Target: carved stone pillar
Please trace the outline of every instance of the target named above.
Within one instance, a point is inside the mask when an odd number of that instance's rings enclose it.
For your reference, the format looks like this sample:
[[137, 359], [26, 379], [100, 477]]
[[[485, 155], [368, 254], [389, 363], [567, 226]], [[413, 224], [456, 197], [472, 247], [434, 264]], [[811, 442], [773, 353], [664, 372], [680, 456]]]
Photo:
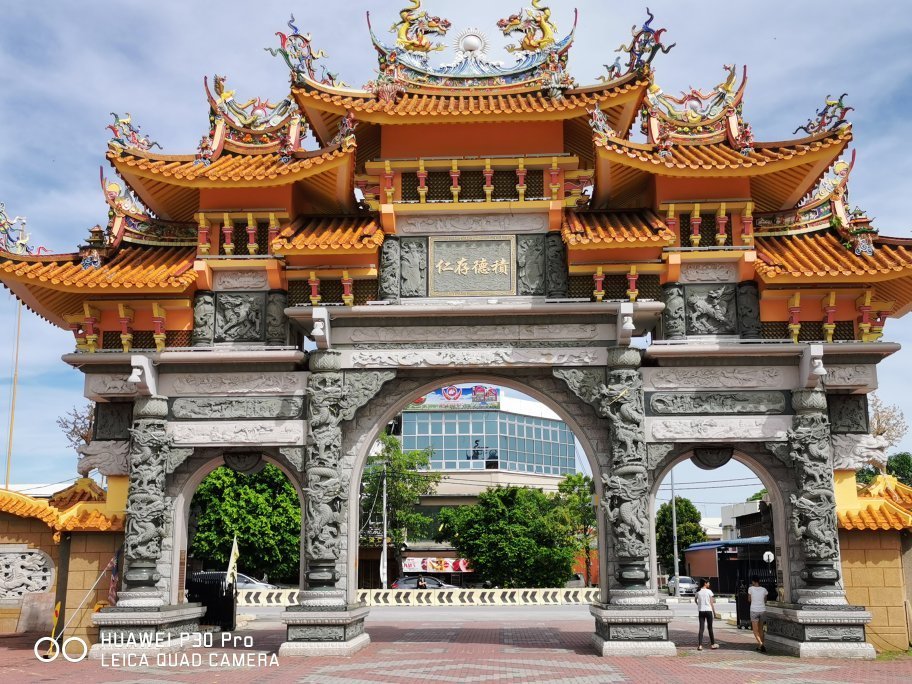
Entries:
[[545, 250], [545, 237], [541, 235], [519, 235], [517, 239], [517, 283], [518, 287], [517, 294], [524, 296], [544, 296], [546, 289]]
[[400, 246], [398, 238], [387, 235], [381, 247], [378, 291], [380, 300], [398, 302], [400, 295]]
[[761, 331], [760, 305], [758, 284], [754, 281], [746, 281], [739, 284], [737, 288], [737, 311], [740, 336], [745, 339], [761, 339]]
[[267, 297], [266, 314], [266, 342], [267, 346], [284, 346], [288, 343], [287, 320], [285, 313], [288, 303], [288, 296], [286, 292], [282, 291], [270, 292]]
[[774, 444], [767, 445], [779, 458], [793, 468], [799, 494], [790, 496], [789, 546], [799, 548], [803, 559], [799, 577], [805, 586], [795, 590], [795, 603], [774, 602], [767, 611], [767, 646], [772, 651], [807, 657], [823, 656], [873, 658], [875, 653], [871, 645], [865, 643], [865, 626], [872, 618], [862, 607], [848, 606], [840, 581], [839, 548], [833, 477], [833, 460], [825, 391], [813, 389], [800, 389], [792, 391], [792, 404], [796, 414], [786, 443], [780, 447]]
[[663, 298], [666, 307], [662, 315], [664, 338], [668, 340], [684, 339], [686, 335], [685, 308], [684, 290], [683, 285], [676, 283], [668, 283], [663, 286]]
[[567, 261], [566, 247], [560, 234], [555, 232], [546, 234], [545, 243], [545, 262], [547, 277], [546, 297], [550, 299], [565, 299], [570, 297], [569, 284], [569, 271]]
[[213, 342], [215, 323], [215, 298], [214, 293], [206, 291], [201, 291], [196, 294], [194, 302], [194, 325], [191, 344], [195, 347], [202, 346], [211, 346]]

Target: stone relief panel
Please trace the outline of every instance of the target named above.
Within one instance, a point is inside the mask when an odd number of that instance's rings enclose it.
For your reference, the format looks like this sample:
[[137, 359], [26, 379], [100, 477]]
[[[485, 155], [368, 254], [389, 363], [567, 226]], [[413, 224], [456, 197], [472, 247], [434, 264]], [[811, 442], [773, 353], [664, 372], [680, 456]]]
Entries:
[[469, 238], [429, 237], [429, 296], [434, 297], [465, 296], [510, 296], [516, 294], [516, 236], [480, 236]]
[[520, 214], [516, 215], [502, 214], [478, 215], [468, 216], [460, 214], [445, 216], [402, 216], [397, 219], [396, 230], [400, 235], [452, 235], [475, 234], [494, 234], [548, 232], [549, 220], [547, 214]]
[[686, 287], [685, 292], [686, 300], [685, 305], [687, 329], [687, 335], [732, 335], [737, 333], [736, 290], [734, 285], [698, 285]]
[[842, 395], [828, 394], [827, 399], [830, 425], [832, 434], [867, 434], [869, 429], [867, 395]]
[[681, 265], [679, 282], [688, 284], [701, 283], [735, 283], [738, 279], [738, 263], [687, 263]]
[[564, 299], [569, 298], [569, 272], [567, 258], [566, 246], [559, 233], [547, 233], [545, 240], [547, 283], [546, 297], [550, 299]]
[[784, 414], [788, 406], [786, 393], [781, 391], [758, 391], [756, 392], [699, 392], [677, 393], [647, 393], [647, 404], [650, 415], [748, 414]]
[[130, 446], [129, 439], [119, 441], [107, 440], [94, 441], [89, 444], [81, 446], [77, 450], [80, 456], [77, 466], [77, 472], [83, 477], [87, 477], [93, 469], [97, 469], [104, 476], [119, 476], [129, 474], [128, 458]]
[[662, 314], [662, 319], [665, 339], [684, 339], [686, 332], [685, 305], [684, 290], [683, 286], [677, 283], [670, 283], [663, 286], [663, 294], [665, 309]]
[[284, 445], [300, 445], [304, 443], [305, 425], [303, 421], [245, 421], [228, 423], [212, 422], [191, 422], [169, 423], [166, 430], [176, 445], [191, 446], [245, 445], [250, 444], [265, 446]]
[[378, 282], [378, 292], [380, 300], [395, 301], [400, 298], [400, 247], [399, 238], [392, 236], [387, 236], [382, 244], [380, 252], [380, 264]]
[[737, 294], [738, 325], [742, 338], [751, 339], [759, 339], [761, 335], [761, 325], [759, 291], [757, 284], [752, 281], [738, 284]]
[[216, 299], [216, 321], [214, 342], [219, 343], [230, 342], [239, 343], [264, 341], [264, 332], [265, 294], [257, 293], [242, 294], [238, 293], [219, 293]]
[[418, 325], [414, 326], [390, 327], [374, 326], [353, 328], [333, 327], [333, 345], [364, 344], [424, 343], [452, 343], [460, 341], [485, 342], [501, 342], [506, 339], [528, 342], [541, 341], [578, 341], [614, 340], [615, 326], [608, 324], [518, 325], [509, 325], [435, 326]]
[[269, 283], [266, 271], [214, 271], [213, 276], [213, 288], [217, 291], [263, 291], [269, 289]]
[[25, 549], [10, 551], [4, 550], [4, 546], [0, 546], [0, 599], [20, 599], [28, 593], [49, 592], [52, 584], [53, 571], [51, 559], [42, 551]]
[[242, 398], [235, 399], [217, 398], [180, 398], [172, 400], [171, 407], [172, 416], [179, 420], [214, 420], [237, 419], [291, 419], [303, 417], [304, 397], [297, 397], [265, 397], [252, 399]]
[[720, 417], [706, 418], [646, 418], [646, 429], [648, 440], [656, 442], [711, 441], [729, 441], [733, 440], [752, 441], [784, 441], [788, 430], [791, 426], [792, 418], [788, 416], [769, 416], [767, 417], [735, 418]]
[[304, 372], [280, 372], [246, 373], [180, 373], [161, 375], [159, 379], [159, 387], [162, 394], [171, 397], [223, 396], [252, 395], [289, 395], [300, 396], [304, 394], [308, 374]]
[[285, 346], [288, 340], [288, 324], [285, 312], [288, 302], [288, 297], [286, 292], [271, 292], [267, 295], [266, 316], [266, 344], [269, 346]]
[[718, 389], [790, 389], [797, 385], [797, 372], [796, 368], [776, 367], [757, 367], [643, 368], [642, 372], [647, 389], [664, 390], [690, 389], [695, 390]]
[[546, 290], [545, 251], [545, 237], [540, 235], [520, 235], [517, 239], [517, 294], [525, 296], [543, 296]]
[[886, 451], [889, 445], [884, 437], [878, 437], [868, 434], [838, 434], [832, 436], [831, 441], [833, 449], [833, 470], [858, 470], [867, 466], [873, 466], [880, 470], [885, 470], [887, 458]]
[[194, 326], [191, 341], [191, 346], [210, 346], [213, 342], [215, 330], [215, 295], [211, 292], [207, 292], [203, 291], [196, 294], [194, 301]]
[[94, 426], [94, 440], [129, 440], [129, 431], [132, 425], [133, 404], [129, 402], [116, 402], [104, 403], [100, 402], [95, 405]]
[[[156, 420], [138, 420], [135, 428], [131, 430], [132, 438], [130, 456], [130, 478], [125, 535], [125, 555], [130, 563], [153, 563], [161, 557], [161, 543], [164, 531], [165, 506], [164, 493], [167, 452], [171, 445], [171, 440], [162, 423]], [[140, 580], [147, 584], [154, 579], [147, 574]]]
[[135, 396], [137, 389], [135, 384], [127, 382], [128, 375], [96, 374], [87, 374], [85, 378], [85, 396], [90, 399], [97, 400], [113, 397], [130, 397]]
[[401, 239], [401, 253], [400, 264], [401, 282], [400, 291], [401, 297], [427, 297], [427, 272], [428, 262], [427, 241], [422, 238]]
[[872, 390], [877, 389], [876, 367], [872, 365], [835, 365], [826, 364], [827, 375], [825, 379], [827, 388], [831, 389], [838, 388], [866, 388]]
[[341, 351], [343, 368], [400, 367], [416, 368], [449, 367], [527, 366], [551, 365], [566, 366], [604, 365], [608, 351], [604, 348], [576, 348], [564, 350], [524, 348], [501, 348], [497, 349], [442, 349], [370, 351]]

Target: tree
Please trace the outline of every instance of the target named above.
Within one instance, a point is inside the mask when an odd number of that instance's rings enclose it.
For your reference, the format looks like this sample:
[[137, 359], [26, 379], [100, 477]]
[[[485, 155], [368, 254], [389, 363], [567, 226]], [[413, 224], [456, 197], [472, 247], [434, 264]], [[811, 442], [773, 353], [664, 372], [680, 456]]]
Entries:
[[870, 434], [876, 437], [883, 437], [886, 441], [888, 447], [895, 447], [902, 439], [908, 430], [908, 425], [900, 408], [893, 404], [886, 404], [875, 394], [871, 394], [869, 398], [870, 410]]
[[478, 574], [493, 585], [506, 588], [523, 587], [563, 587], [571, 577], [578, 545], [567, 510], [554, 495], [548, 495], [539, 490], [513, 487], [497, 487], [480, 493], [477, 504], [443, 509], [440, 514], [441, 525], [436, 540], [450, 542], [461, 557], [467, 559]]
[[746, 499], [747, 502], [763, 500], [761, 499], [768, 494], [768, 490], [766, 488], [762, 488], [762, 489], [752, 495]]
[[[681, 497], [675, 497], [678, 537], [678, 545], [680, 556], [679, 561], [683, 562], [683, 551], [689, 546], [694, 543], [706, 541], [707, 537], [701, 525], [701, 515], [697, 508], [689, 499]], [[670, 568], [674, 567], [672, 512], [670, 502], [662, 504], [659, 508], [656, 517], [656, 545], [658, 558], [663, 567]], [[680, 568], [676, 568], [674, 574], [680, 574]]]
[[382, 492], [384, 476], [387, 484], [387, 518], [388, 540], [393, 547], [396, 560], [401, 567], [401, 547], [410, 538], [420, 538], [427, 533], [432, 519], [416, 510], [420, 497], [433, 494], [441, 479], [441, 474], [427, 471], [433, 451], [429, 449], [404, 452], [399, 438], [384, 434], [380, 438], [381, 450], [369, 458], [365, 468], [362, 501], [362, 528], [378, 528], [382, 523]]
[[[912, 486], [912, 455], [908, 452], [903, 452], [892, 455], [887, 459], [886, 468], [886, 473], [897, 478], [902, 483], [908, 486]], [[861, 484], [870, 484], [876, 477], [879, 473], [874, 467], [865, 467], [856, 472], [857, 481]]]
[[278, 467], [268, 464], [259, 473], [248, 475], [242, 475], [226, 467], [217, 468], [203, 480], [192, 500], [192, 507], [199, 510], [196, 532], [190, 547], [193, 557], [203, 560], [207, 569], [226, 569], [235, 533], [240, 553], [239, 569], [246, 574], [261, 577], [267, 574], [271, 581], [297, 583], [299, 576], [301, 525], [301, 508], [295, 488]]
[[74, 406], [69, 412], [57, 418], [56, 423], [63, 432], [69, 446], [75, 450], [82, 446], [90, 443], [92, 439], [94, 419], [94, 404], [88, 403], [81, 407]]
[[569, 515], [572, 532], [578, 543], [577, 553], [582, 552], [585, 564], [585, 583], [587, 587], [591, 584], [592, 570], [592, 545], [596, 541], [597, 525], [595, 508], [593, 502], [594, 485], [591, 477], [581, 473], [574, 473], [566, 476], [558, 485], [558, 502], [565, 507]]

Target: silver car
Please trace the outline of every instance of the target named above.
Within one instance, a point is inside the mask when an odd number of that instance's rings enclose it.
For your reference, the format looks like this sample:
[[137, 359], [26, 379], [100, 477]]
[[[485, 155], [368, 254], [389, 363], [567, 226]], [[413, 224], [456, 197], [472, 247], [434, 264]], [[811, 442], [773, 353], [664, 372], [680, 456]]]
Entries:
[[675, 589], [680, 581], [680, 585], [678, 592], [678, 596], [693, 595], [698, 591], [698, 584], [693, 578], [686, 576], [673, 576], [668, 580], [667, 587], [667, 591], [668, 595], [675, 595]]

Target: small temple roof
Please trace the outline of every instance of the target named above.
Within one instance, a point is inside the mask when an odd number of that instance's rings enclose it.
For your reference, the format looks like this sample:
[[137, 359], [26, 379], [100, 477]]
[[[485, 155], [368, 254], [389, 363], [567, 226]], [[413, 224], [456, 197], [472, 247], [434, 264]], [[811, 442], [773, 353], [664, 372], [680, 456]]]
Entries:
[[108, 514], [97, 509], [98, 501], [76, 503], [63, 510], [44, 499], [39, 499], [8, 490], [0, 490], [0, 513], [7, 513], [20, 517], [38, 519], [55, 532], [68, 531], [120, 531], [124, 529], [124, 515]]
[[893, 476], [880, 474], [870, 484], [857, 487], [857, 500], [855, 504], [847, 507], [838, 506], [837, 515], [840, 528], [848, 530], [912, 530], [912, 488], [900, 482]]
[[607, 211], [567, 212], [562, 227], [562, 236], [567, 245], [577, 248], [634, 247], [661, 247], [674, 244], [676, 236], [653, 211], [647, 209], [639, 211]]
[[339, 251], [354, 252], [375, 252], [383, 243], [385, 236], [378, 220], [372, 216], [356, 216], [354, 217], [301, 217], [284, 228], [273, 243], [274, 253], [284, 255]]

